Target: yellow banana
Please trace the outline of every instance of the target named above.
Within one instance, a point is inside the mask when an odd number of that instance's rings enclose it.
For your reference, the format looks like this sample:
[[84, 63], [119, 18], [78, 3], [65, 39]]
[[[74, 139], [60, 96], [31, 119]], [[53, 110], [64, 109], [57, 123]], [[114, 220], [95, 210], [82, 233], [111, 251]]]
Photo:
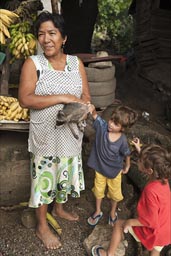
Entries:
[[32, 40], [30, 40], [28, 45], [29, 49], [34, 49], [36, 46], [36, 40], [32, 38], [30, 39]]
[[17, 50], [20, 51], [23, 45], [23, 43], [21, 43], [17, 46]]
[[19, 54], [19, 52], [15, 47], [12, 51], [12, 54], [15, 56]]
[[23, 54], [25, 50], [24, 44], [23, 44], [21, 49], [20, 50], [21, 53]]
[[10, 38], [10, 34], [7, 28], [4, 24], [1, 24], [1, 29], [5, 36], [9, 38]]
[[5, 24], [8, 28], [13, 22], [12, 19], [6, 15], [5, 14], [1, 14], [0, 12], [0, 19], [4, 25]]
[[5, 120], [5, 116], [4, 115], [0, 115], [0, 120]]
[[23, 44], [25, 44], [26, 43], [26, 39], [24, 34], [22, 38]]
[[2, 100], [6, 102], [7, 102], [7, 97], [5, 96], [0, 96], [0, 100]]
[[10, 106], [11, 111], [15, 111], [19, 106], [19, 102], [13, 102]]
[[2, 14], [6, 15], [11, 18], [19, 18], [19, 16], [15, 13], [11, 11], [4, 9], [0, 9], [0, 17]]
[[0, 32], [0, 42], [3, 46], [4, 45], [6, 44], [6, 40], [3, 32], [2, 31], [1, 29]]
[[15, 56], [16, 59], [20, 59], [22, 57], [20, 53], [19, 53], [16, 55]]
[[9, 119], [12, 120], [16, 117], [18, 110], [16, 108], [15, 111], [11, 112], [11, 115], [7, 117], [11, 118]]
[[27, 120], [28, 118], [28, 109], [24, 108], [23, 109], [22, 114], [22, 118], [23, 120]]
[[55, 219], [51, 214], [47, 212], [46, 217], [48, 222], [55, 231], [60, 235], [61, 235], [62, 231], [62, 230], [58, 223]]
[[28, 44], [26, 42], [24, 45], [26, 52], [28, 49]]

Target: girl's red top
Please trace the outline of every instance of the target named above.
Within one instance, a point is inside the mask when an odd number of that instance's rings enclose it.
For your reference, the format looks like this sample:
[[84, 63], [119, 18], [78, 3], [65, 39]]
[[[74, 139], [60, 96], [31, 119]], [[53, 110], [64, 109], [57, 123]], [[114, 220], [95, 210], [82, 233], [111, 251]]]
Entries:
[[147, 184], [142, 192], [141, 196], [138, 203], [137, 209], [138, 215], [138, 219], [143, 226], [136, 226], [132, 227], [135, 233], [141, 242], [148, 250], [152, 250], [156, 246], [163, 246], [167, 245], [171, 243], [171, 193], [170, 189], [169, 184], [163, 184], [157, 180]]

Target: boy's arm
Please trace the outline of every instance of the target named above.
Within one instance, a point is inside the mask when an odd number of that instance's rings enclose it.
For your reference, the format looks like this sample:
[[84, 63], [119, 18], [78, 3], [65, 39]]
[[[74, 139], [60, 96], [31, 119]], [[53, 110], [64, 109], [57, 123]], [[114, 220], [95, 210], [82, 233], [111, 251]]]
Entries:
[[128, 173], [130, 166], [130, 156], [126, 156], [125, 161], [125, 165], [122, 172], [124, 174]]

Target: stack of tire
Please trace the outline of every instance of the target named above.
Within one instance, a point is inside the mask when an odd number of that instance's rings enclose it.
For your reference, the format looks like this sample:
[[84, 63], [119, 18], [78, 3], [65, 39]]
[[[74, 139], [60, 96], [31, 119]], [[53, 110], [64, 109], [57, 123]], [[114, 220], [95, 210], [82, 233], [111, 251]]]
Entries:
[[113, 103], [115, 98], [116, 81], [115, 74], [115, 67], [116, 66], [112, 65], [111, 66], [102, 68], [92, 67], [85, 67], [88, 80], [89, 84], [91, 97], [91, 101], [95, 106], [97, 108], [105, 108]]

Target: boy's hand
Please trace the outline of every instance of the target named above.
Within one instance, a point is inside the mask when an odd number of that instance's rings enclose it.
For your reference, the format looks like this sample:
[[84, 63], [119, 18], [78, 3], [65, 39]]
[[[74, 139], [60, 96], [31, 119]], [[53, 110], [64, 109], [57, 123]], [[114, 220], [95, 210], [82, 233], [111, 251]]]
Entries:
[[124, 174], [128, 173], [129, 169], [129, 167], [125, 167], [124, 169], [123, 167], [122, 173]]
[[91, 114], [94, 120], [95, 118], [96, 120], [97, 114], [96, 109], [94, 105], [92, 104], [88, 104], [89, 110], [89, 111]]
[[93, 104], [89, 103], [88, 102], [89, 111], [92, 115], [93, 111], [94, 113], [95, 107]]

